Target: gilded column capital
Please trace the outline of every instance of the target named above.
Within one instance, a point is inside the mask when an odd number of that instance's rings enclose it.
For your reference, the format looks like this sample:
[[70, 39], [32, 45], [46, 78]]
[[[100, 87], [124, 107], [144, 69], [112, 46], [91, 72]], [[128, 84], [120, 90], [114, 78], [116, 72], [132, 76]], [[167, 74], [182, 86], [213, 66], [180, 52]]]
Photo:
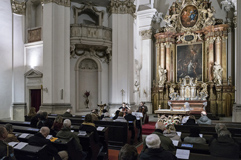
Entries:
[[209, 43], [212, 44], [213, 44], [216, 38], [214, 37], [209, 37]]
[[217, 37], [216, 38], [216, 43], [220, 43], [222, 38], [219, 36]]
[[160, 46], [160, 45], [161, 44], [157, 43], [155, 45], [158, 50]]
[[18, 2], [14, 0], [11, 0], [11, 4], [13, 13], [18, 14], [24, 15], [25, 13], [25, 9], [26, 7], [25, 2]]
[[134, 17], [135, 17], [135, 13], [134, 15], [136, 8], [136, 6], [134, 4], [134, 0], [111, 0], [110, 5], [108, 8], [108, 12], [111, 14], [130, 14]]
[[152, 30], [151, 29], [149, 30], [140, 31], [140, 34], [143, 40], [147, 39], [151, 39], [152, 35]]
[[161, 48], [164, 48], [165, 47], [165, 43], [161, 43]]
[[41, 3], [44, 4], [51, 3], [55, 3], [59, 5], [65, 6], [66, 7], [70, 7], [71, 4], [69, 3], [71, 3], [70, 0], [41, 0]]

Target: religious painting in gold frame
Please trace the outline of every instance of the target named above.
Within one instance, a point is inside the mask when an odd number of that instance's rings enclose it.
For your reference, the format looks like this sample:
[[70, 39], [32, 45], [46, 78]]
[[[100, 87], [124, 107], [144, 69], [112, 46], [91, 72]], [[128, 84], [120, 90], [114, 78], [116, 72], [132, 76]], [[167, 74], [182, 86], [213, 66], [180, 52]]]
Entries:
[[203, 54], [203, 43], [194, 43], [190, 44], [181, 44], [176, 46], [176, 82], [180, 82], [179, 81], [180, 78], [184, 78], [185, 76], [189, 76], [195, 79], [197, 78], [197, 81], [203, 81], [203, 59], [204, 61]]
[[180, 18], [181, 23], [183, 27], [187, 28], [191, 28], [191, 27], [195, 26], [196, 22], [197, 24], [198, 16], [198, 11], [197, 7], [196, 7], [193, 5], [189, 5], [185, 7], [184, 7], [181, 13]]

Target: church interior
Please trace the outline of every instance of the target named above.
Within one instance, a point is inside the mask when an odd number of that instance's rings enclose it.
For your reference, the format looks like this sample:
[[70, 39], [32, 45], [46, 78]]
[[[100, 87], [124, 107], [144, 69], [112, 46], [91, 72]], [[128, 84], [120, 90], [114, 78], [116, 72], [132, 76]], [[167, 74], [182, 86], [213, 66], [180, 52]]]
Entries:
[[[136, 150], [139, 159], [147, 159], [153, 147], [149, 142], [155, 138], [154, 133], [160, 131], [162, 135], [171, 139], [175, 149], [165, 148], [164, 139], [160, 138], [159, 147], [174, 153], [174, 158], [180, 159], [188, 155], [185, 159], [196, 160], [201, 159], [224, 160], [241, 158], [241, 74], [239, 70], [241, 57], [241, 19], [236, 17], [241, 17], [241, 1], [237, 0], [0, 0], [0, 55], [1, 59], [0, 68], [0, 98], [1, 102], [0, 123], [0, 145], [4, 146], [4, 126], [7, 130], [10, 123], [18, 142], [13, 146], [16, 159], [47, 159], [49, 155], [43, 154], [49, 147], [36, 147], [31, 140], [37, 134], [50, 135], [51, 146], [59, 151], [56, 159], [100, 159], [113, 160], [125, 155], [127, 151]], [[213, 136], [219, 142], [219, 136], [227, 136], [238, 146], [228, 150], [229, 155], [215, 153], [217, 149], [213, 144]], [[63, 128], [77, 135], [77, 142], [81, 147], [80, 152], [75, 152], [75, 137], [67, 140], [59, 135]], [[186, 142], [184, 138], [192, 134], [196, 128], [195, 133], [199, 132], [200, 137], [206, 139], [204, 144]], [[57, 133], [54, 127], [60, 117], [61, 124]], [[159, 150], [154, 153], [160, 153], [168, 157], [168, 153]], [[203, 117], [207, 118], [206, 124], [199, 122]], [[45, 125], [46, 118], [51, 121], [52, 125]], [[32, 125], [33, 117], [37, 118], [36, 124]], [[90, 126], [95, 128], [89, 131]], [[236, 157], [232, 152], [238, 153]], [[5, 155], [0, 155], [1, 160]]]

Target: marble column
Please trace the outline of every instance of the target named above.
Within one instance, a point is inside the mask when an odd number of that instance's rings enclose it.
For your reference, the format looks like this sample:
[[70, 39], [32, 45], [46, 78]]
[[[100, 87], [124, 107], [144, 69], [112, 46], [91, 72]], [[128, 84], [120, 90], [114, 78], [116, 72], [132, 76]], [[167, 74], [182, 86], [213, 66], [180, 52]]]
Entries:
[[221, 51], [222, 47], [221, 42], [221, 38], [219, 35], [217, 38], [216, 36], [215, 47], [215, 62], [216, 62], [221, 65], [222, 63], [222, 49]]
[[209, 74], [208, 78], [209, 76], [209, 81], [212, 81], [213, 77], [212, 73], [212, 69], [214, 64], [214, 45], [213, 47], [215, 38], [213, 37], [209, 37], [208, 42], [209, 40], [209, 67], [208, 65], [209, 69]]
[[156, 42], [156, 67], [155, 65], [156, 69], [156, 70], [155, 74], [156, 72], [155, 81], [157, 82], [159, 78], [157, 77], [159, 77], [158, 72], [158, 68], [160, 64], [161, 58], [160, 59], [161, 55], [160, 47], [161, 43], [160, 45], [159, 42]]
[[25, 84], [24, 78], [25, 66], [24, 67], [25, 61], [24, 57], [24, 52], [23, 47], [24, 49], [25, 29], [25, 3], [15, 2], [17, 1], [12, 1], [12, 6], [13, 16], [12, 14], [13, 22], [13, 49], [12, 56], [13, 64], [12, 62], [13, 68], [13, 85], [12, 83], [13, 89], [13, 105], [12, 103], [13, 111], [13, 120], [17, 120], [24, 121], [24, 115], [26, 115], [27, 111], [24, 93], [25, 88], [24, 84]]
[[[109, 64], [109, 94], [109, 98], [110, 114], [114, 113], [116, 109], [120, 107], [122, 102], [126, 102], [133, 106], [134, 102], [134, 55], [134, 36], [133, 38], [134, 32], [134, 20], [135, 6], [131, 0], [124, 1], [118, 0], [111, 0], [111, 5], [109, 9], [110, 16], [109, 17], [109, 25], [112, 29], [112, 60]], [[122, 9], [125, 8], [125, 10]], [[143, 89], [142, 92], [143, 94]]]
[[171, 78], [170, 80], [171, 76], [171, 51], [170, 50], [171, 46], [171, 42], [167, 42], [166, 45], [166, 63], [167, 77], [167, 81], [170, 82]]
[[161, 68], [164, 68], [164, 70], [166, 66], [165, 63], [165, 44], [163, 43], [161, 43], [161, 51], [160, 62]]
[[64, 113], [67, 108], [71, 108], [70, 101], [70, 54], [69, 56], [70, 48], [70, 12], [70, 0], [63, 1], [61, 0], [43, 0], [43, 88], [47, 88], [47, 91], [43, 91], [43, 103], [40, 109], [51, 113], [55, 113], [59, 114]]
[[226, 36], [222, 36], [222, 46], [221, 44], [222, 48], [222, 53], [221, 51], [222, 55], [222, 63], [221, 65], [223, 69], [223, 74], [222, 78], [223, 84], [227, 84], [227, 77], [228, 79], [227, 74], [228, 69], [227, 62], [228, 61], [227, 54], [227, 38]]

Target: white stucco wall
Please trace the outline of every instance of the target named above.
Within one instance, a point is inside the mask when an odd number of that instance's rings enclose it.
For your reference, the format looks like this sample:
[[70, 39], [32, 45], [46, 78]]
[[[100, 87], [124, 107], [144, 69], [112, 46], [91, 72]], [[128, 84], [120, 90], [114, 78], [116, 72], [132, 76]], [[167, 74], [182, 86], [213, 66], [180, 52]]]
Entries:
[[11, 5], [9, 0], [1, 0], [0, 3], [0, 31], [1, 29], [0, 36], [0, 57], [1, 61], [0, 66], [0, 87], [1, 85], [0, 94], [0, 103], [1, 101], [0, 110], [1, 110], [0, 114], [0, 118], [9, 118], [10, 116], [10, 107], [12, 104], [12, 53], [12, 16]]

